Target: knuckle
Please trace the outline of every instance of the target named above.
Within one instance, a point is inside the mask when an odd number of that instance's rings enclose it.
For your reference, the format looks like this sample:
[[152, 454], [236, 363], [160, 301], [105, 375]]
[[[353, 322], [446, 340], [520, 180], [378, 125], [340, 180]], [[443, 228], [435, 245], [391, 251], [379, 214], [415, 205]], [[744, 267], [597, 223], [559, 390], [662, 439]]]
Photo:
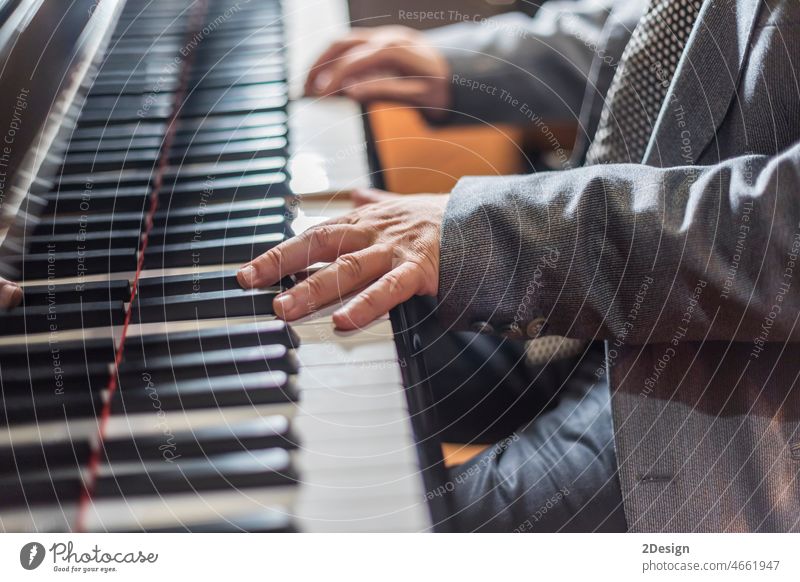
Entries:
[[404, 277], [401, 276], [394, 272], [389, 272], [384, 278], [384, 285], [390, 295], [399, 295], [404, 293], [408, 287]]
[[277, 247], [260, 256], [256, 262], [256, 269], [260, 271], [264, 269], [271, 269], [276, 272], [280, 272], [284, 257], [283, 250], [279, 247]]
[[312, 247], [321, 248], [326, 248], [331, 243], [333, 236], [333, 232], [332, 227], [323, 225], [312, 229], [309, 231], [309, 240]]
[[317, 276], [313, 276], [306, 280], [305, 284], [308, 290], [309, 297], [321, 297], [325, 290], [325, 286], [321, 278]]
[[359, 296], [361, 303], [371, 311], [378, 309], [379, 303], [378, 291], [373, 289], [369, 289], [361, 293]]
[[339, 257], [338, 262], [340, 272], [348, 278], [357, 279], [361, 279], [364, 270], [360, 260], [352, 254], [346, 254]]

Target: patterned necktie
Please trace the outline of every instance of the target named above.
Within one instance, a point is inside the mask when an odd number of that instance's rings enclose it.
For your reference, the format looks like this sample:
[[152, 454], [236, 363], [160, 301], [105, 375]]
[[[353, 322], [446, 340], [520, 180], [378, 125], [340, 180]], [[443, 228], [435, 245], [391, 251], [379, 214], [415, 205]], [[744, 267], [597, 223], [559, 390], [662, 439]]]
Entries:
[[[703, 0], [651, 0], [625, 48], [608, 92], [595, 137], [587, 153], [586, 165], [602, 163], [627, 162], [639, 163], [643, 158], [657, 117], [664, 103], [668, 89]], [[529, 341], [527, 348], [528, 361], [537, 366], [549, 361], [575, 356], [583, 351], [585, 341], [555, 336], [546, 336]]]
[[638, 163], [642, 161], [656, 120], [665, 100], [666, 94], [703, 0], [651, 0], [644, 14], [637, 25], [624, 51], [608, 93], [595, 137], [587, 153], [586, 165], [601, 163], [627, 162]]

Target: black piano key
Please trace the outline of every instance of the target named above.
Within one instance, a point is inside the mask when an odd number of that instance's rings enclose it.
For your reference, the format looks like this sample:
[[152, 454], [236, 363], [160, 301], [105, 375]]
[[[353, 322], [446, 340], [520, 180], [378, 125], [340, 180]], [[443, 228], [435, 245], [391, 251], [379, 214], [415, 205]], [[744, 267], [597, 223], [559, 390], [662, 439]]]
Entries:
[[[198, 457], [211, 457], [217, 455], [242, 451], [275, 448], [291, 450], [298, 447], [298, 438], [291, 432], [289, 420], [283, 415], [261, 416], [251, 421], [194, 428], [190, 431], [180, 431], [173, 434], [169, 440], [169, 448], [180, 458]], [[149, 433], [128, 435], [105, 439], [103, 450], [105, 459], [112, 464], [127, 461], [156, 461], [163, 460], [164, 442], [164, 433]]]
[[286, 157], [278, 156], [262, 158], [252, 160], [224, 161], [212, 164], [185, 164], [168, 166], [164, 174], [165, 184], [180, 181], [206, 181], [210, 175], [218, 179], [225, 177], [234, 178], [241, 178], [252, 175], [260, 175], [272, 172], [279, 172], [285, 169], [287, 161]]
[[[189, 146], [232, 143], [244, 140], [251, 140], [282, 137], [286, 137], [287, 127], [284, 122], [270, 125], [238, 128], [234, 122], [229, 127], [220, 129], [200, 127], [195, 131], [178, 132], [174, 138], [172, 144], [174, 148], [185, 148]], [[139, 151], [143, 150], [160, 151], [164, 144], [164, 136], [129, 136], [124, 137], [81, 139], [72, 139], [68, 144], [69, 156], [76, 154], [93, 154], [97, 153]]]
[[213, 221], [198, 220], [195, 224], [181, 225], [172, 225], [154, 228], [149, 235], [149, 244], [157, 245], [195, 242], [209, 239], [228, 240], [232, 238], [280, 233], [286, 233], [288, 229], [288, 224], [282, 215], [273, 215], [264, 217]]
[[[218, 128], [202, 126], [192, 131], [177, 132], [172, 144], [176, 148], [184, 148], [191, 145], [224, 144], [238, 142], [244, 140], [251, 140], [286, 137], [288, 130], [286, 123], [282, 121], [277, 123], [252, 127], [240, 126], [236, 123], [231, 123], [229, 127]], [[227, 118], [219, 118], [224, 120]]]
[[68, 153], [60, 170], [61, 174], [83, 173], [101, 171], [120, 170], [124, 168], [150, 168], [155, 172], [159, 162], [160, 149], [142, 149], [136, 150], [126, 149], [121, 151], [101, 151], [97, 150], [89, 152]]
[[137, 229], [127, 229], [102, 232], [87, 232], [79, 237], [74, 234], [55, 234], [35, 235], [27, 238], [29, 245], [28, 252], [37, 254], [46, 253], [50, 250], [57, 253], [70, 252], [76, 252], [80, 250], [99, 250], [123, 247], [124, 248], [138, 248], [140, 241], [141, 231]]
[[[216, 35], [222, 31], [218, 27], [213, 35], [204, 39], [203, 43], [193, 50], [195, 56], [207, 53], [227, 53], [240, 47], [247, 53], [261, 52], [266, 54], [283, 44], [283, 35], [278, 31], [264, 31], [263, 35], [254, 36], [238, 35]], [[161, 39], [160, 43], [148, 48], [147, 55], [164, 55], [165, 60], [169, 61], [182, 47], [179, 37], [169, 39]], [[112, 56], [135, 58], [142, 54], [141, 42], [133, 39], [122, 38], [119, 42], [114, 44]], [[258, 28], [259, 34], [264, 29]]]
[[151, 93], [143, 95], [119, 95], [110, 97], [106, 96], [95, 96], [89, 95], [86, 100], [82, 114], [89, 111], [96, 112], [110, 112], [119, 110], [129, 112], [135, 112], [139, 109], [149, 106], [154, 107], [171, 107], [174, 95], [168, 92]]
[[66, 174], [58, 177], [57, 191], [62, 194], [69, 191], [76, 191], [81, 193], [86, 191], [87, 180], [92, 185], [92, 189], [89, 193], [92, 201], [96, 192], [100, 191], [122, 189], [127, 191], [135, 187], [149, 187], [154, 176], [152, 171], [145, 169], [125, 169], [123, 170], [110, 170], [88, 174]]
[[297, 372], [297, 361], [295, 355], [282, 345], [268, 345], [255, 347], [217, 350], [200, 353], [184, 354], [148, 358], [146, 362], [131, 360], [122, 361], [118, 369], [120, 386], [126, 390], [141, 388], [144, 379], [156, 383], [173, 383], [185, 380], [207, 377], [211, 378], [222, 375], [243, 374], [259, 372], [280, 371], [292, 374]]
[[[99, 416], [103, 408], [106, 397], [106, 392], [102, 390], [86, 390], [82, 391], [71, 391], [60, 394], [42, 391], [32, 391], [26, 394], [20, 393], [5, 395], [3, 405], [0, 409], [0, 425], [7, 425], [12, 426], [17, 424], [49, 421], [63, 419], [72, 420]], [[35, 456], [25, 451], [24, 458], [24, 464], [28, 466], [35, 460]], [[0, 450], [0, 458], [4, 452]], [[0, 459], [0, 467], [4, 461]]]
[[285, 235], [280, 232], [261, 235], [204, 240], [197, 242], [148, 246], [145, 255], [144, 265], [146, 269], [156, 269], [178, 267], [207, 266], [249, 262], [253, 258], [269, 250], [285, 240]]
[[[192, 81], [206, 78], [215, 79], [224, 78], [229, 80], [228, 85], [236, 84], [235, 77], [250, 72], [260, 72], [266, 70], [286, 70], [285, 55], [280, 51], [275, 51], [268, 54], [245, 55], [243, 59], [241, 55], [231, 55], [231, 59], [222, 59], [218, 56], [214, 61], [214, 68], [204, 67], [199, 61], [189, 76]], [[226, 66], [221, 66], [224, 61]]]
[[98, 301], [91, 302], [66, 304], [54, 303], [50, 305], [20, 306], [0, 314], [0, 329], [3, 335], [49, 332], [63, 330], [120, 325], [124, 322], [124, 301]]
[[137, 265], [138, 248], [121, 248], [106, 250], [91, 250], [76, 252], [28, 254], [9, 258], [12, 264], [23, 264], [22, 268], [25, 279], [45, 279], [49, 277], [62, 278], [79, 276], [125, 272], [135, 272]]
[[245, 114], [275, 110], [284, 110], [288, 104], [288, 97], [285, 95], [281, 96], [272, 96], [262, 99], [258, 99], [235, 101], [222, 101], [213, 104], [188, 102], [182, 106], [181, 112], [189, 117], [205, 115], [209, 116], [224, 115], [235, 113]]
[[30, 343], [22, 343], [0, 346], [0, 364], [15, 366], [23, 365], [27, 362], [32, 366], [52, 365], [54, 360], [58, 360], [62, 364], [97, 362], [113, 362], [116, 350], [116, 340], [110, 336], [102, 338], [88, 338], [76, 340], [60, 341], [56, 338], [52, 342]]
[[[96, 79], [91, 88], [90, 95], [97, 96], [114, 96], [124, 94], [138, 95], [145, 94], [152, 91], [158, 79], [153, 80], [139, 75], [133, 75], [129, 78], [123, 78], [107, 75], [107, 76]], [[179, 88], [179, 78], [164, 78], [160, 83], [160, 88], [166, 92], [173, 92]], [[80, 128], [83, 129], [99, 129], [99, 126]]]
[[75, 236], [82, 232], [100, 232], [119, 229], [124, 230], [135, 229], [141, 231], [144, 223], [145, 207], [142, 211], [103, 213], [83, 215], [77, 214], [61, 214], [44, 217], [34, 230], [33, 236], [68, 234]]
[[256, 86], [239, 86], [233, 85], [229, 87], [217, 89], [208, 88], [196, 90], [188, 93], [186, 97], [186, 102], [202, 103], [214, 103], [224, 101], [234, 101], [239, 100], [262, 99], [274, 96], [282, 96], [286, 94], [288, 90], [288, 85], [284, 82], [277, 82], [273, 83], [267, 83]]
[[59, 360], [54, 360], [49, 365], [37, 367], [27, 365], [24, 361], [15, 366], [4, 365], [0, 368], [3, 380], [2, 389], [4, 394], [26, 395], [32, 392], [46, 394], [80, 394], [99, 391], [105, 388], [108, 384], [112, 364], [99, 362], [79, 363], [64, 363]]
[[70, 212], [88, 214], [88, 212], [120, 212], [141, 211], [149, 206], [149, 196], [152, 189], [147, 185], [132, 187], [110, 188], [98, 189], [92, 192], [88, 202], [83, 192], [69, 190], [50, 193], [44, 196], [48, 203], [47, 212], [53, 214], [69, 213]]
[[52, 470], [56, 470], [63, 467], [72, 467], [85, 466], [91, 454], [91, 445], [88, 439], [75, 439], [25, 444], [14, 444], [10, 447], [0, 447], [0, 481], [6, 476]]
[[133, 137], [151, 137], [163, 140], [166, 130], [166, 126], [165, 122], [144, 121], [140, 120], [131, 124], [105, 127], [98, 127], [76, 128], [71, 134], [71, 139], [76, 140], [85, 140], [96, 141], [102, 139], [129, 139]]
[[201, 329], [163, 334], [128, 337], [125, 346], [126, 360], [141, 360], [143, 356], [147, 358], [174, 355], [269, 345], [280, 345], [293, 348], [299, 346], [299, 339], [286, 323], [280, 320], [272, 320], [253, 324], [235, 325], [228, 327]]
[[27, 307], [47, 305], [51, 303], [62, 304], [86, 302], [111, 301], [128, 301], [131, 293], [129, 280], [114, 280], [46, 285], [27, 285], [23, 287], [23, 305]]
[[78, 127], [101, 126], [105, 126], [117, 124], [126, 124], [141, 119], [149, 121], [154, 120], [160, 121], [166, 120], [170, 117], [172, 110], [172, 106], [155, 103], [150, 106], [137, 109], [124, 109], [98, 110], [84, 109], [81, 114], [78, 120]]
[[124, 496], [153, 495], [200, 491], [238, 489], [255, 487], [288, 486], [296, 484], [297, 478], [288, 451], [278, 448], [224, 454], [203, 459], [181, 458], [173, 462], [157, 461], [145, 464], [132, 462], [123, 466], [115, 465], [113, 471], [106, 472], [97, 479], [94, 493], [97, 498]]
[[[179, 182], [191, 182], [201, 184], [208, 181], [209, 176], [219, 179], [223, 178], [235, 178], [242, 179], [248, 176], [278, 173], [285, 169], [287, 161], [285, 157], [277, 156], [251, 160], [223, 161], [212, 164], [185, 164], [168, 166], [164, 173], [164, 183], [169, 185]], [[87, 192], [87, 178], [93, 186], [88, 195], [92, 209], [96, 210], [95, 201], [99, 194], [107, 195], [113, 192], [133, 193], [136, 187], [143, 186], [146, 194], [154, 176], [152, 171], [145, 169], [126, 169], [92, 173], [90, 178], [81, 173], [63, 175], [59, 177], [57, 192], [61, 196], [70, 191], [82, 195]], [[77, 207], [74, 211], [81, 210]]]
[[200, 181], [187, 181], [164, 185], [159, 195], [159, 201], [171, 208], [194, 206], [199, 208], [205, 203], [212, 200], [224, 200], [228, 202], [257, 201], [272, 197], [285, 197], [291, 195], [288, 183], [288, 177], [284, 172], [276, 171], [274, 172], [263, 172], [237, 177], [213, 177]]
[[153, 383], [153, 389], [145, 385], [133, 390], [122, 390], [117, 393], [111, 404], [112, 414], [123, 414], [141, 412], [151, 412], [153, 408], [152, 393], [157, 393], [158, 401], [162, 410], [182, 410], [238, 406], [250, 406], [296, 402], [298, 398], [298, 392], [291, 377], [284, 372], [275, 371], [200, 378], [164, 383]]
[[[286, 138], [278, 137], [247, 139], [206, 144], [192, 143], [182, 147], [174, 146], [170, 158], [172, 162], [198, 163], [248, 159], [288, 155]], [[119, 151], [98, 151], [71, 153], [67, 155], [60, 171], [64, 174], [117, 170], [135, 168], [149, 168], [155, 170], [159, 161], [160, 149], [152, 149], [131, 150], [127, 148]]]
[[286, 126], [288, 122], [288, 117], [285, 111], [269, 111], [244, 116], [240, 115], [221, 116], [210, 118], [201, 117], [189, 119], [180, 119], [176, 133], [176, 144], [181, 136], [194, 134], [198, 132], [209, 131], [227, 131], [277, 125]]
[[[181, 225], [192, 224], [199, 218], [210, 221], [257, 217], [278, 214], [290, 214], [284, 200], [279, 198], [269, 198], [261, 200], [241, 200], [243, 201], [211, 204], [203, 203], [196, 206], [161, 207], [154, 216], [154, 227], [161, 227], [167, 225]], [[142, 229], [145, 213], [141, 212], [122, 212], [46, 217], [35, 228], [32, 234], [37, 235], [78, 233], [82, 231], [91, 232], [98, 232], [111, 230]]]
[[122, 138], [117, 137], [84, 139], [79, 139], [73, 138], [68, 143], [68, 153], [67, 160], [71, 156], [79, 154], [94, 154], [110, 152], [139, 151], [147, 150], [159, 152], [164, 143], [164, 136], [142, 136], [130, 135]]
[[[150, 232], [149, 243], [155, 245], [185, 243], [207, 239], [222, 239], [287, 232], [287, 224], [283, 216], [275, 215], [263, 217], [214, 221], [204, 221], [202, 216], [196, 216], [195, 224], [173, 225], [166, 227], [156, 227]], [[73, 234], [47, 234], [28, 237], [30, 253], [47, 253], [49, 249], [56, 253], [67, 252], [76, 252], [80, 250], [98, 250], [122, 247], [127, 248], [134, 248], [139, 246], [141, 231], [134, 229], [88, 232], [78, 237]]]
[[[269, 64], [269, 59], [274, 58], [278, 59], [285, 58], [281, 50], [276, 50], [267, 55], [261, 54], [237, 54], [233, 53], [226, 55], [217, 55], [205, 61], [206, 66], [214, 65], [214, 69], [206, 72], [207, 76], [218, 76], [215, 71], [219, 70], [221, 75], [225, 74], [228, 70], [232, 72], [246, 73], [253, 68]], [[197, 61], [195, 70], [203, 68], [204, 64], [202, 61]]]
[[188, 91], [207, 88], [223, 88], [228, 87], [234, 84], [241, 86], [256, 85], [273, 82], [284, 82], [287, 78], [287, 73], [285, 67], [278, 65], [266, 65], [261, 67], [224, 71], [217, 75], [198, 76], [189, 80], [188, 87]]
[[159, 277], [144, 277], [139, 280], [137, 294], [139, 298], [155, 298], [176, 295], [186, 295], [227, 290], [237, 290], [241, 288], [236, 278], [236, 271], [208, 271], [210, 272], [193, 273], [181, 275], [174, 275]]
[[132, 317], [135, 323], [145, 323], [175, 321], [191, 321], [199, 319], [205, 319], [250, 316], [254, 317], [272, 314], [272, 301], [279, 291], [275, 290], [254, 290], [229, 289], [222, 291], [193, 293], [182, 295], [172, 295], [167, 297], [155, 296], [143, 296], [135, 300]]
[[227, 142], [223, 144], [192, 145], [188, 148], [173, 147], [170, 157], [170, 162], [196, 163], [226, 161], [231, 160], [242, 160], [257, 159], [263, 157], [288, 156], [287, 143], [284, 137], [262, 139], [246, 140], [235, 142]]
[[[291, 463], [289, 452], [283, 449], [267, 449], [255, 451], [231, 453], [203, 459], [181, 458], [171, 462], [159, 461], [147, 463], [133, 462], [116, 464], [112, 469], [101, 467], [93, 492], [95, 498], [123, 497], [217, 490], [234, 490], [253, 487], [290, 486], [297, 482], [297, 475]], [[65, 468], [46, 471], [24, 472], [20, 474], [0, 476], [0, 489], [4, 492], [0, 498], [0, 507], [20, 507], [58, 502], [74, 502], [81, 495], [83, 484], [80, 468]]]

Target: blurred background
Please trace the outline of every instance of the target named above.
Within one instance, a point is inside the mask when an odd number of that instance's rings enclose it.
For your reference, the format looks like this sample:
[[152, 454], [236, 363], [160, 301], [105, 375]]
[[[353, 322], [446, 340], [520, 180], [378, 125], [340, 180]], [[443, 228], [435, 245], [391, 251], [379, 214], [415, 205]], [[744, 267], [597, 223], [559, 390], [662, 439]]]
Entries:
[[416, 28], [422, 29], [449, 23], [447, 16], [452, 12], [487, 18], [500, 13], [511, 11], [520, 11], [533, 15], [543, 0], [533, 1], [507, 0], [349, 0], [351, 19], [359, 26], [375, 26], [393, 24], [408, 24], [399, 20], [398, 16], [402, 10], [411, 11], [421, 11], [442, 10], [446, 12], [444, 20], [435, 22], [427, 21], [420, 22]]
[[[493, 127], [481, 126], [431, 127], [412, 109], [388, 103], [370, 105], [374, 137], [385, 173], [387, 189], [401, 193], [448, 192], [462, 175], [498, 175], [529, 172], [534, 169], [549, 169], [552, 163], [548, 151], [551, 146], [540, 130], [500, 125]], [[349, 0], [350, 16], [353, 26], [376, 26], [398, 24], [424, 29], [456, 22], [459, 14], [478, 20], [506, 12], [517, 11], [533, 16], [544, 0]], [[414, 20], [400, 18], [403, 11], [444, 11], [443, 18]], [[560, 143], [571, 144], [574, 140], [575, 128], [554, 126], [549, 127]]]

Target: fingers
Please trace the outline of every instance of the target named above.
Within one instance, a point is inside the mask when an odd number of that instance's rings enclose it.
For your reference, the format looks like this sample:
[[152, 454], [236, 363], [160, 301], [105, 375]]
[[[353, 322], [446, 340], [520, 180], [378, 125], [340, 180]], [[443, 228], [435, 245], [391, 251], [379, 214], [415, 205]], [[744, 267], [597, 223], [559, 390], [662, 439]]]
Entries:
[[18, 306], [21, 303], [23, 295], [22, 289], [14, 282], [12, 282], [0, 277], [0, 309], [7, 309]]
[[385, 68], [395, 68], [398, 59], [395, 51], [382, 46], [365, 46], [355, 48], [331, 64], [325, 71], [327, 79], [319, 79], [317, 92], [322, 95], [333, 94], [343, 89], [344, 81], [349, 78], [377, 72]]
[[310, 69], [305, 84], [304, 89], [306, 95], [312, 95], [317, 93], [316, 82], [319, 76], [333, 65], [335, 60], [349, 50], [357, 46], [366, 42], [366, 37], [354, 31], [346, 37], [331, 44], [316, 60]]
[[421, 268], [414, 263], [406, 262], [386, 274], [354, 298], [345, 306], [333, 314], [333, 322], [338, 329], [349, 330], [361, 328], [387, 312], [394, 307], [414, 296], [422, 288], [424, 276]]
[[355, 206], [362, 206], [368, 204], [394, 199], [399, 196], [382, 190], [363, 188], [359, 188], [351, 191], [351, 199]]
[[370, 236], [366, 231], [354, 228], [348, 224], [323, 224], [308, 230], [268, 251], [242, 267], [237, 274], [238, 283], [245, 289], [269, 286], [276, 283], [282, 278], [297, 272], [317, 262], [324, 261], [331, 261], [343, 253], [348, 253], [363, 249], [371, 243]]
[[298, 319], [323, 306], [340, 299], [354, 290], [362, 288], [390, 270], [392, 266], [393, 253], [391, 247], [384, 245], [376, 245], [355, 253], [342, 255], [333, 264], [309, 277], [275, 299], [274, 304], [276, 315], [286, 320]]
[[363, 103], [380, 100], [393, 101], [416, 106], [426, 106], [429, 100], [430, 84], [427, 79], [400, 78], [396, 77], [385, 78], [375, 79], [366, 79], [343, 88], [344, 94], [356, 101]]

